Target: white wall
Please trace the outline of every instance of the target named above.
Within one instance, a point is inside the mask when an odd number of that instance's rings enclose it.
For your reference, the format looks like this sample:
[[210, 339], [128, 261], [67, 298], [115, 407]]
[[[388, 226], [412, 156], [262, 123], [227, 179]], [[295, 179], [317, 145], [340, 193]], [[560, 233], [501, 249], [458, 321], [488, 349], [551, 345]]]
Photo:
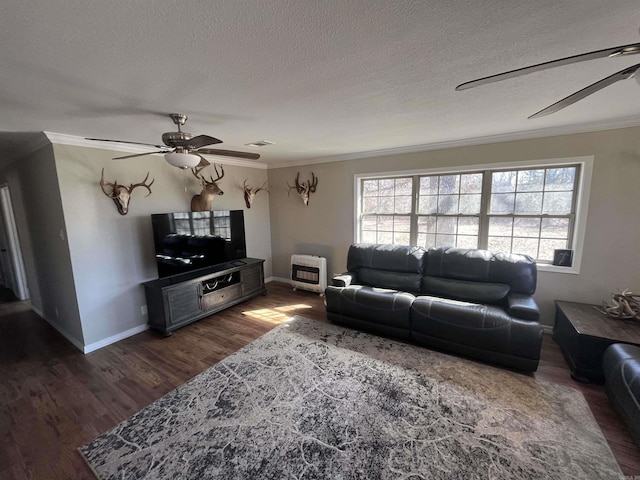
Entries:
[[[170, 166], [159, 156], [139, 157], [131, 160], [113, 161], [112, 157], [122, 154], [110, 151], [74, 146], [54, 145], [55, 161], [59, 182], [73, 274], [84, 338], [85, 349], [94, 349], [120, 337], [144, 329], [148, 318], [141, 313], [141, 306], [146, 303], [142, 282], [157, 278], [152, 237], [150, 214], [190, 210], [190, 198], [202, 189], [191, 173]], [[226, 165], [224, 178], [218, 183], [226, 194], [215, 198], [213, 209], [245, 209], [245, 222], [248, 256], [266, 259], [265, 276], [271, 276], [270, 222], [267, 193], [259, 193], [251, 210], [246, 210], [241, 187], [244, 179], [248, 178], [250, 183], [263, 183], [267, 178], [266, 170]], [[137, 188], [133, 192], [128, 215], [123, 216], [118, 213], [112, 200], [104, 195], [99, 185], [102, 167], [105, 169], [105, 180], [127, 185], [142, 181], [148, 171], [153, 182], [151, 196], [145, 197], [147, 189]]]
[[[552, 326], [554, 318], [554, 299], [559, 299], [597, 304], [610, 299], [610, 292], [623, 287], [640, 292], [640, 187], [640, 128], [623, 129], [474, 146], [407, 154], [269, 170], [270, 183], [281, 188], [273, 188], [270, 200], [272, 223], [273, 267], [274, 276], [287, 278], [289, 274], [289, 258], [292, 253], [308, 253], [328, 256], [328, 272], [342, 272], [346, 267], [346, 256], [349, 245], [354, 242], [354, 174], [407, 171], [411, 170], [594, 155], [594, 163], [581, 273], [577, 275], [539, 272], [536, 298], [542, 310], [542, 323]], [[292, 183], [298, 171], [303, 179], [309, 177], [312, 170], [319, 177], [319, 183], [308, 207], [304, 207], [294, 191], [287, 197], [286, 182]]]

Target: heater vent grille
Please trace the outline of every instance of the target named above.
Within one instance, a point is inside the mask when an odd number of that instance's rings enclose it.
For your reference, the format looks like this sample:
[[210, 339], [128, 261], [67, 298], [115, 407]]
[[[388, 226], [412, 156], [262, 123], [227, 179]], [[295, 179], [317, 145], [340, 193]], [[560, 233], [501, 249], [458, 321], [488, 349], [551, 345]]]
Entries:
[[302, 289], [320, 293], [322, 295], [327, 287], [326, 258], [318, 256], [295, 254], [291, 256], [291, 283], [294, 289]]

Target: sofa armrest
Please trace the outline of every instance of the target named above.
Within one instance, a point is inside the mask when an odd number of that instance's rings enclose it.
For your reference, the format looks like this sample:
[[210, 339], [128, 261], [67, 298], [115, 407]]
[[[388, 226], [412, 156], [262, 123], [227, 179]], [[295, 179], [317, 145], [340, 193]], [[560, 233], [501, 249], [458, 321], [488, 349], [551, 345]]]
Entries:
[[507, 297], [508, 307], [507, 311], [512, 316], [520, 319], [534, 321], [539, 321], [540, 313], [539, 309], [533, 297], [524, 294], [516, 293], [510, 293]]
[[353, 271], [351, 272], [345, 272], [341, 274], [337, 275], [332, 278], [331, 285], [339, 287], [347, 287], [356, 282], [357, 276], [357, 272]]

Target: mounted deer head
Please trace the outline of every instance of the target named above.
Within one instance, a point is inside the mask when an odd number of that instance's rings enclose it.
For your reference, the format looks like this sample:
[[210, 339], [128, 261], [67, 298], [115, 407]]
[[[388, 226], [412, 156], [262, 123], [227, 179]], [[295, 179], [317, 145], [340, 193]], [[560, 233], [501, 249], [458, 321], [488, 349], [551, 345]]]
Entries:
[[264, 191], [268, 192], [269, 191], [266, 187], [268, 181], [265, 181], [260, 187], [254, 188], [250, 187], [247, 183], [247, 178], [244, 181], [243, 189], [244, 193], [244, 197], [247, 208], [251, 208], [254, 199], [256, 194], [260, 191]]
[[308, 206], [310, 193], [315, 193], [318, 182], [318, 178], [314, 175], [313, 171], [311, 174], [313, 179], [305, 181], [300, 184], [299, 179], [299, 171], [295, 180], [295, 186], [291, 186], [287, 183], [289, 187], [288, 195], [294, 187], [302, 200], [305, 206]]
[[[103, 167], [100, 183], [103, 193], [114, 201], [119, 213], [123, 216], [127, 214], [132, 191], [137, 187], [145, 187], [148, 191], [147, 197], [152, 193], [150, 186], [154, 183], [154, 179], [148, 184], [146, 184], [149, 176], [149, 171], [144, 179], [141, 183], [132, 184], [128, 187], [118, 184], [117, 180], [112, 183], [104, 181], [104, 169]], [[111, 187], [111, 191], [110, 192], [105, 189], [106, 186]]]
[[224, 177], [224, 171], [222, 165], [219, 173], [215, 164], [214, 167], [217, 177], [215, 181], [211, 175], [209, 180], [203, 177], [200, 172], [207, 167], [196, 167], [191, 169], [194, 176], [199, 179], [203, 187], [201, 193], [193, 196], [191, 202], [191, 212], [212, 211], [213, 199], [215, 195], [223, 195], [224, 193], [221, 188], [217, 184], [217, 182]]

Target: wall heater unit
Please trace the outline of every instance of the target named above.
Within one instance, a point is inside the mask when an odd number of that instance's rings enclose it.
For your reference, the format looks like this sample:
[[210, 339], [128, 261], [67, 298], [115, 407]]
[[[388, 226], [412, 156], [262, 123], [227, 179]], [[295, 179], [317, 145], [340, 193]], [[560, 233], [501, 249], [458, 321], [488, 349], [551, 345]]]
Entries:
[[291, 283], [294, 290], [301, 289], [317, 292], [323, 297], [327, 284], [326, 258], [318, 256], [295, 254], [291, 256]]

